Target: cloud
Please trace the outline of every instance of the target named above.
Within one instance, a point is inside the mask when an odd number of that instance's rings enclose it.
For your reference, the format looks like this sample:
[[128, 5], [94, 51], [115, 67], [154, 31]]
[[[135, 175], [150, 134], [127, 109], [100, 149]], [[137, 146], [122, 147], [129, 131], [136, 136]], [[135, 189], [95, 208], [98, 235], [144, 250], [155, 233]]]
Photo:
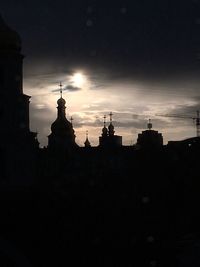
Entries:
[[[63, 90], [64, 91], [74, 92], [82, 90], [80, 87], [77, 87], [72, 85], [68, 85], [64, 87]], [[54, 89], [56, 90], [52, 90], [52, 92], [58, 92], [61, 90], [59, 89]]]
[[[122, 128], [126, 129], [130, 132], [130, 129], [137, 129], [141, 131], [147, 129], [148, 118], [150, 118], [146, 115], [132, 115], [132, 113], [128, 113], [116, 112], [112, 115], [114, 115], [113, 125], [114, 125], [117, 132], [117, 128]], [[108, 126], [110, 122], [109, 115], [108, 113], [103, 112], [99, 111], [98, 115], [95, 115], [89, 112], [82, 112], [81, 115], [80, 115], [76, 113], [73, 115], [74, 120], [73, 122], [75, 128], [90, 127], [94, 127], [101, 129], [103, 126], [103, 118], [104, 114], [107, 114], [106, 126]], [[165, 129], [173, 127], [173, 121], [163, 118], [155, 117], [155, 115], [152, 119], [153, 127], [153, 129], [158, 130]]]
[[175, 115], [185, 118], [183, 117], [190, 118], [196, 117], [198, 109], [200, 112], [200, 96], [196, 96], [191, 98], [190, 101], [188, 100], [189, 103], [187, 104], [180, 104], [176, 105], [173, 109], [170, 109], [167, 115], [169, 114], [169, 116], [172, 115], [172, 116]]
[[63, 89], [71, 92], [73, 92], [83, 90], [79, 87], [77, 87], [72, 85], [68, 85]]

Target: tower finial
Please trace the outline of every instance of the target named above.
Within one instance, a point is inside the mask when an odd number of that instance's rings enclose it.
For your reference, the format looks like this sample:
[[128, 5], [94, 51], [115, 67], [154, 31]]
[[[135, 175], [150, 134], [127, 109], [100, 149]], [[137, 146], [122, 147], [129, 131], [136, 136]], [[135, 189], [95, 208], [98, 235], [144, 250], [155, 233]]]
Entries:
[[62, 99], [63, 86], [61, 82], [60, 82], [59, 86], [60, 88], [60, 93]]
[[110, 123], [112, 123], [112, 119], [113, 113], [111, 111], [109, 115], [110, 117]]
[[106, 124], [106, 115], [104, 115], [103, 119], [104, 117], [104, 128]]
[[102, 129], [102, 136], [104, 136], [104, 137], [108, 135], [108, 131], [106, 127], [106, 116], [105, 114], [103, 118], [104, 120], [104, 127]]
[[109, 136], [114, 136], [115, 130], [114, 132], [114, 127], [112, 123], [112, 118], [113, 114], [111, 111], [109, 115], [110, 117], [110, 125], [108, 127]]

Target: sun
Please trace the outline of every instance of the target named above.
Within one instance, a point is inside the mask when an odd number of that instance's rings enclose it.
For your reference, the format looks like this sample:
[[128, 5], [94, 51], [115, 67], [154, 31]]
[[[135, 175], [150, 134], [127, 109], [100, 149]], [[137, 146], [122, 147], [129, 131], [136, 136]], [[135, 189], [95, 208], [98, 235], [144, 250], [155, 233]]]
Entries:
[[71, 80], [74, 86], [80, 87], [83, 86], [84, 82], [85, 84], [86, 79], [84, 75], [82, 73], [78, 72], [76, 73], [74, 73]]

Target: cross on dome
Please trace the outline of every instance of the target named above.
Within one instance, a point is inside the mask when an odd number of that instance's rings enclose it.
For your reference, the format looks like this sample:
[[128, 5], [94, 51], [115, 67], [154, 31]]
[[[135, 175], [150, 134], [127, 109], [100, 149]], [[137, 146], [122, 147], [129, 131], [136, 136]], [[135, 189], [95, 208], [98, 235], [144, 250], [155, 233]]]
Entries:
[[106, 115], [104, 115], [103, 119], [104, 117], [104, 127], [106, 123]]
[[109, 115], [110, 117], [110, 122], [112, 122], [112, 118], [113, 114], [111, 111]]
[[62, 99], [63, 86], [61, 82], [60, 82], [59, 86], [60, 88], [60, 93]]

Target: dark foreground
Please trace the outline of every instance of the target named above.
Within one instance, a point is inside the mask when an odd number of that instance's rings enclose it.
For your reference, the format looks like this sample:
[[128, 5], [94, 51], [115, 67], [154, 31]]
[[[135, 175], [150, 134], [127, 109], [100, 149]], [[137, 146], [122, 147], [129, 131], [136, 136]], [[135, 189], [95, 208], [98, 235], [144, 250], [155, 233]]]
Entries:
[[199, 212], [200, 198], [200, 188], [198, 150], [194, 149], [185, 154], [183, 151], [172, 154], [167, 151], [162, 152], [142, 151], [136, 153], [132, 158], [124, 156], [120, 164], [116, 162], [117, 156], [113, 155], [112, 160], [108, 163], [108, 155], [105, 161], [101, 160], [101, 167], [94, 164], [89, 156], [84, 160], [84, 164], [75, 166], [69, 162], [62, 167], [57, 165], [57, 173], [40, 171], [34, 185], [24, 188], [1, 185], [0, 201], [1, 221], [0, 236], [1, 266], [110, 266], [154, 266], [171, 267], [200, 266], [200, 219]]

